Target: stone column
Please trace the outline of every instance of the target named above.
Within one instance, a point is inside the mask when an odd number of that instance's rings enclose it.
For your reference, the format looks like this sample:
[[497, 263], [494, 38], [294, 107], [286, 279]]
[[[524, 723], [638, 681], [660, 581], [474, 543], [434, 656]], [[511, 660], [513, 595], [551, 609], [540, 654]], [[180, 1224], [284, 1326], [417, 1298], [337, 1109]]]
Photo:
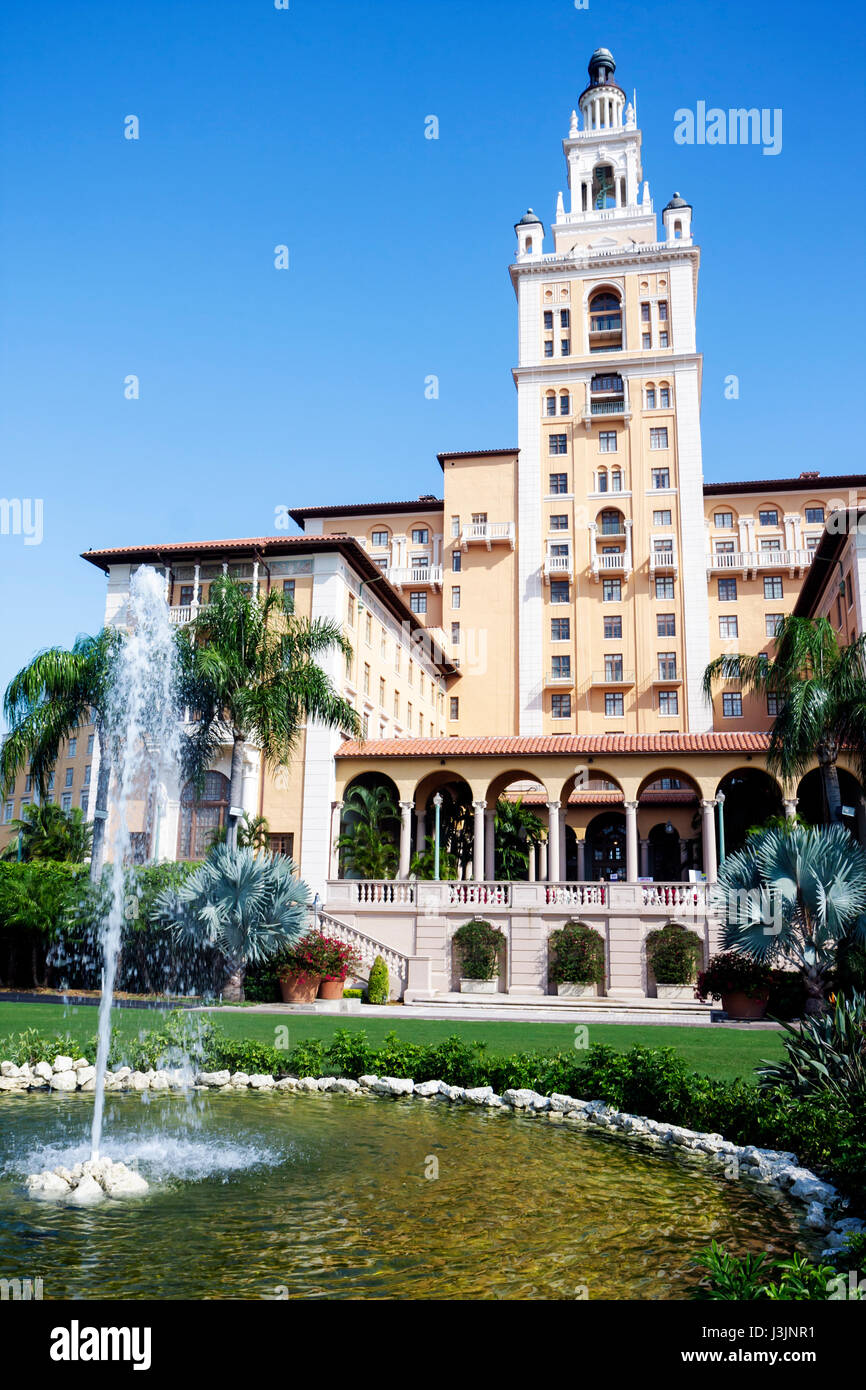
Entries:
[[703, 823], [703, 869], [708, 883], [715, 883], [717, 879], [717, 857], [715, 811], [716, 803], [715, 799], [702, 799], [701, 804]]
[[540, 881], [544, 882], [548, 881], [548, 848], [547, 841], [542, 841], [539, 847], [539, 877]]
[[638, 864], [637, 801], [625, 801], [626, 830], [626, 880], [631, 883], [637, 882], [638, 874]]
[[566, 808], [563, 807], [560, 818], [560, 874], [563, 879], [567, 879], [567, 839]]
[[536, 882], [536, 847], [534, 843], [530, 843], [528, 850], [528, 882]]
[[416, 852], [420, 854], [424, 853], [426, 849], [426, 808], [416, 809], [417, 822], [416, 839]]
[[192, 612], [194, 616], [196, 614], [199, 606], [200, 584], [200, 564], [197, 562], [194, 566], [193, 599]]
[[560, 803], [556, 801], [547, 802], [549, 817], [548, 842], [548, 872], [549, 881], [557, 883], [560, 879]]
[[336, 801], [332, 803], [331, 828], [331, 850], [329, 858], [329, 873], [331, 878], [335, 880], [339, 878], [339, 851], [337, 843], [340, 833], [343, 802]]
[[586, 867], [585, 858], [586, 842], [584, 838], [577, 839], [577, 880], [580, 882], [586, 882]]
[[495, 878], [495, 809], [486, 809], [485, 814], [485, 870], [489, 879]]
[[649, 839], [640, 839], [640, 877], [650, 877], [650, 844]]
[[400, 800], [401, 818], [399, 864], [398, 877], [405, 880], [409, 875], [411, 858], [411, 820], [414, 802]]
[[484, 835], [485, 827], [484, 814], [486, 807], [486, 800], [473, 800], [474, 818], [473, 857], [473, 877], [475, 881], [483, 881], [485, 876], [484, 851]]

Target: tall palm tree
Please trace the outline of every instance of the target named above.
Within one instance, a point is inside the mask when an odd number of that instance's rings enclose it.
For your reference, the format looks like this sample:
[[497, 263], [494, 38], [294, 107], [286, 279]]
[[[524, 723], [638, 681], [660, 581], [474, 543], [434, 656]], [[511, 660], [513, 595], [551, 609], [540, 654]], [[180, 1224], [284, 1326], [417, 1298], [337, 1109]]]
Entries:
[[495, 853], [496, 865], [489, 870], [495, 877], [505, 880], [526, 877], [529, 861], [529, 846], [539, 844], [544, 834], [544, 826], [539, 817], [527, 807], [523, 806], [522, 798], [512, 801], [502, 796], [497, 802], [495, 816]]
[[837, 764], [840, 751], [846, 750], [856, 761], [862, 780], [866, 779], [866, 633], [844, 646], [827, 618], [810, 619], [788, 614], [782, 621], [775, 638], [775, 654], [772, 659], [764, 652], [755, 656], [730, 654], [717, 657], [706, 667], [702, 682], [707, 699], [712, 699], [714, 687], [719, 680], [739, 680], [744, 691], [776, 696], [781, 704], [771, 730], [766, 767], [788, 782], [802, 777], [817, 755], [829, 822], [842, 823], [842, 803]]
[[195, 712], [198, 718], [186, 745], [187, 770], [200, 779], [227, 739], [231, 739], [230, 810], [226, 843], [231, 849], [237, 846], [238, 818], [230, 813], [241, 804], [244, 752], [248, 741], [254, 741], [269, 767], [286, 767], [308, 718], [357, 736], [361, 725], [354, 709], [335, 689], [316, 661], [334, 650], [350, 658], [352, 649], [339, 624], [325, 619], [308, 620], [295, 615], [291, 601], [275, 588], [265, 595], [252, 595], [244, 585], [225, 575], [211, 584], [208, 604], [188, 626], [178, 631], [180, 702]]
[[79, 635], [70, 651], [56, 646], [41, 652], [11, 680], [2, 703], [9, 730], [0, 752], [0, 795], [7, 796], [19, 774], [28, 766], [41, 800], [45, 798], [50, 777], [61, 750], [82, 724], [94, 720], [100, 755], [96, 793], [90, 873], [95, 882], [101, 873], [111, 767], [106, 721], [114, 666], [123, 635], [117, 629], [105, 628], [95, 636]]
[[395, 840], [396, 831], [400, 818], [396, 803], [387, 789], [381, 786], [356, 786], [351, 788], [344, 800], [344, 814], [349, 820], [349, 827], [339, 838], [337, 844], [344, 867], [365, 879], [391, 879], [398, 869], [399, 853]]
[[772, 829], [759, 837], [750, 837], [744, 848], [727, 856], [710, 891], [710, 905], [722, 918], [724, 948], [736, 950], [758, 961], [793, 960], [802, 971], [807, 992], [806, 1013], [823, 1011], [828, 980], [836, 965], [840, 945], [866, 943], [866, 853], [842, 825], [796, 828], [782, 832]]
[[48, 860], [56, 862], [83, 863], [91, 852], [93, 828], [85, 819], [80, 809], [75, 808], [67, 812], [55, 803], [42, 802], [24, 807], [21, 818], [10, 822], [9, 828], [12, 834], [10, 842], [0, 854], [0, 859], [17, 859], [20, 845], [20, 858], [25, 861]]

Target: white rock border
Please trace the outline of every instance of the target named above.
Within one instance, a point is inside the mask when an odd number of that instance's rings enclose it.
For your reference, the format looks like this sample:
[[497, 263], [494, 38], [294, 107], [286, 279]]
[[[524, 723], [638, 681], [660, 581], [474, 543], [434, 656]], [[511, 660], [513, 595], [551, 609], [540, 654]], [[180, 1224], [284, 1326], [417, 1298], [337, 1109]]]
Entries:
[[[314, 1094], [331, 1092], [389, 1098], [435, 1099], [515, 1112], [575, 1126], [592, 1126], [639, 1139], [647, 1144], [682, 1148], [724, 1164], [735, 1159], [740, 1174], [783, 1193], [786, 1197], [805, 1206], [804, 1225], [809, 1229], [827, 1236], [826, 1256], [842, 1249], [849, 1234], [866, 1230], [864, 1220], [843, 1216], [849, 1200], [807, 1168], [800, 1167], [795, 1153], [762, 1149], [752, 1145], [739, 1146], [717, 1134], [704, 1133], [615, 1110], [599, 1100], [587, 1101], [556, 1093], [546, 1096], [528, 1089], [508, 1089], [499, 1097], [490, 1086], [469, 1089], [433, 1080], [416, 1083], [410, 1079], [365, 1074], [357, 1080], [334, 1077], [285, 1077], [277, 1080], [271, 1075], [223, 1071], [193, 1073], [184, 1069], [136, 1071], [126, 1067], [105, 1074], [106, 1091], [185, 1091], [193, 1088], [224, 1091], [293, 1092]], [[95, 1091], [95, 1068], [84, 1058], [60, 1057], [49, 1063], [17, 1065], [8, 1061], [0, 1062], [0, 1092], [13, 1094], [46, 1089], [53, 1092]]]

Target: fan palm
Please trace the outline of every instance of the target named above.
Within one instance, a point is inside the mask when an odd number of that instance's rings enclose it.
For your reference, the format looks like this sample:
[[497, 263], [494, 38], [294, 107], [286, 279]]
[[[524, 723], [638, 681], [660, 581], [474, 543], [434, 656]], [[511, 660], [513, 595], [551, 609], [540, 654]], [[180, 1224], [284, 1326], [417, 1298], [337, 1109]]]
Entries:
[[713, 659], [704, 672], [703, 689], [710, 700], [718, 680], [739, 680], [744, 691], [776, 696], [780, 707], [771, 730], [766, 767], [788, 782], [805, 775], [817, 755], [829, 822], [841, 823], [842, 805], [837, 765], [840, 750], [847, 749], [857, 762], [862, 781], [866, 773], [866, 633], [843, 647], [828, 618], [810, 619], [788, 614], [782, 621], [775, 638], [775, 654], [772, 661], [765, 652], [755, 656], [729, 654]]
[[106, 723], [114, 666], [123, 635], [116, 629], [104, 628], [97, 636], [79, 635], [70, 651], [56, 646], [41, 652], [12, 679], [6, 691], [3, 705], [9, 731], [0, 751], [0, 795], [7, 796], [20, 772], [28, 767], [41, 799], [46, 797], [49, 779], [62, 749], [82, 725], [93, 719], [99, 746], [99, 771], [97, 781], [90, 872], [94, 882], [100, 876], [111, 767]]
[[802, 971], [807, 991], [806, 1013], [823, 1011], [827, 983], [836, 961], [836, 949], [842, 941], [866, 941], [866, 854], [843, 826], [796, 828], [783, 834], [771, 829], [726, 858], [719, 870], [718, 883], [710, 888], [710, 905], [724, 918], [723, 944], [765, 964], [778, 957], [793, 960]]
[[527, 876], [529, 859], [529, 846], [538, 844], [543, 837], [545, 828], [540, 818], [522, 804], [522, 798], [512, 801], [501, 797], [497, 802], [495, 817], [495, 850], [496, 866], [490, 866], [490, 874], [499, 879], [507, 881]]
[[295, 616], [291, 601], [275, 588], [265, 595], [251, 595], [244, 585], [227, 576], [211, 583], [208, 604], [178, 636], [181, 703], [197, 713], [196, 723], [186, 745], [187, 770], [198, 780], [212, 763], [228, 737], [232, 744], [228, 846], [237, 845], [238, 817], [231, 812], [240, 806], [245, 748], [248, 741], [256, 743], [268, 767], [286, 767], [307, 719], [356, 735], [360, 726], [356, 711], [336, 690], [316, 661], [336, 650], [350, 658], [352, 649], [339, 624], [328, 619], [307, 619]]
[[21, 818], [11, 821], [9, 827], [13, 838], [0, 855], [4, 859], [16, 859], [19, 853], [22, 861], [49, 860], [57, 862], [83, 863], [91, 852], [93, 829], [79, 808], [67, 812], [55, 803], [43, 802], [24, 807]]
[[301, 938], [306, 927], [309, 889], [297, 876], [295, 865], [287, 856], [258, 854], [255, 850], [217, 846], [210, 855], [180, 886], [169, 888], [157, 897], [152, 916], [167, 926], [177, 944], [216, 949], [225, 959], [227, 975], [222, 997], [232, 1001], [242, 1000], [246, 967], [268, 960]]
[[364, 879], [384, 879], [393, 878], [398, 868], [399, 852], [394, 838], [400, 817], [393, 798], [387, 789], [381, 786], [355, 786], [350, 789], [344, 801], [344, 814], [349, 820], [348, 828], [340, 836], [337, 843], [344, 868]]

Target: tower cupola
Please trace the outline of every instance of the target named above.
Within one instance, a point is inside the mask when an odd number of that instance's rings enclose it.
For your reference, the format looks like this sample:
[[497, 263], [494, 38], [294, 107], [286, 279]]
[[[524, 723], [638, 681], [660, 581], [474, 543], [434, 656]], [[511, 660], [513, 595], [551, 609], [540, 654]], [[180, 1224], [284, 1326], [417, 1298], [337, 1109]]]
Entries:
[[515, 226], [518, 239], [518, 255], [522, 257], [540, 257], [543, 249], [544, 227], [539, 218], [530, 207]]
[[616, 64], [609, 50], [603, 47], [595, 50], [588, 63], [590, 83], [581, 95], [579, 102], [584, 130], [617, 130], [622, 129], [626, 95], [614, 80]]
[[692, 206], [687, 203], [681, 196], [679, 192], [675, 192], [672, 198], [664, 208], [662, 215], [667, 242], [680, 241], [690, 244], [692, 236], [691, 229]]

